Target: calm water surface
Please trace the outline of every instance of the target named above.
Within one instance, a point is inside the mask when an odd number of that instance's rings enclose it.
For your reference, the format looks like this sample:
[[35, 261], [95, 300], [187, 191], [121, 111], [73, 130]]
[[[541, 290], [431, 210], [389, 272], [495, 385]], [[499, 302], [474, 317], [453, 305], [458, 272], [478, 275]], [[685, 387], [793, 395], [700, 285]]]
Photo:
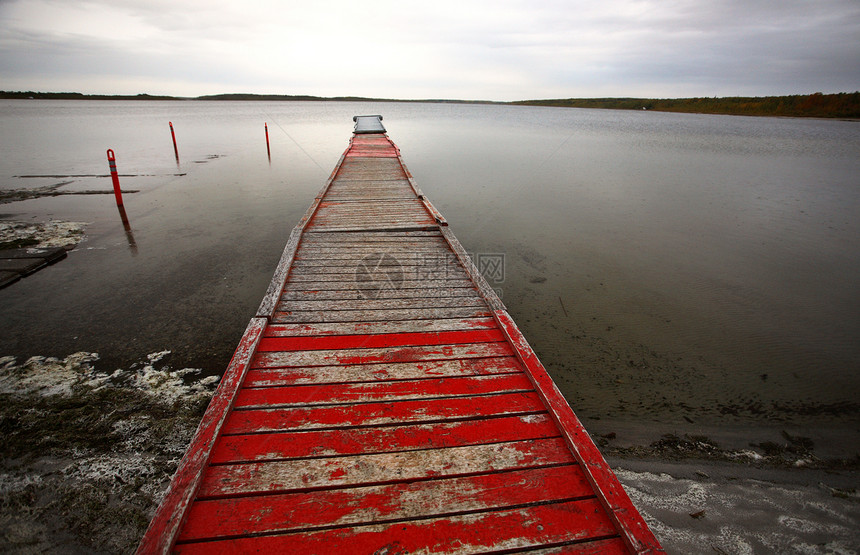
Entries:
[[[503, 300], [580, 417], [670, 423], [855, 423], [860, 421], [860, 293], [860, 124], [851, 122], [544, 108], [431, 104], [1, 101], [0, 106], [0, 189], [36, 188], [68, 181], [63, 190], [111, 189], [104, 177], [20, 177], [105, 174], [105, 149], [115, 149], [124, 188], [141, 191], [125, 197], [132, 235], [126, 234], [110, 195], [52, 197], [0, 205], [0, 218], [30, 221], [53, 219], [89, 222], [86, 240], [69, 258], [0, 292], [0, 354], [62, 356], [81, 350], [100, 352], [106, 368], [131, 363], [150, 351], [173, 350], [172, 363], [221, 373], [263, 295], [289, 233], [348, 145], [354, 114], [379, 112], [414, 176], [471, 253], [504, 253]], [[175, 125], [182, 161], [175, 161], [167, 121]], [[269, 122], [273, 162], [267, 162], [262, 123]]]

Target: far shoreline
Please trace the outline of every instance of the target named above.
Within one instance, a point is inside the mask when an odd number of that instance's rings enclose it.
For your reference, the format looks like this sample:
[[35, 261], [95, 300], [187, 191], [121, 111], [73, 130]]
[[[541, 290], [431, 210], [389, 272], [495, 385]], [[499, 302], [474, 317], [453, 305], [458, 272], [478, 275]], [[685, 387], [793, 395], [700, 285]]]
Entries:
[[530, 106], [648, 111], [718, 115], [834, 119], [849, 121], [860, 121], [860, 91], [829, 94], [817, 93], [802, 95], [755, 97], [702, 97], [662, 99], [618, 97], [608, 98], [580, 98], [504, 101], [448, 99], [397, 99], [351, 96], [327, 97], [308, 95], [256, 94], [241, 93], [208, 95], [193, 97], [182, 97], [141, 93], [136, 95], [97, 95], [67, 92], [0, 91], [0, 99], [48, 100], [147, 101], [219, 101], [370, 102], [480, 104], [514, 106]]

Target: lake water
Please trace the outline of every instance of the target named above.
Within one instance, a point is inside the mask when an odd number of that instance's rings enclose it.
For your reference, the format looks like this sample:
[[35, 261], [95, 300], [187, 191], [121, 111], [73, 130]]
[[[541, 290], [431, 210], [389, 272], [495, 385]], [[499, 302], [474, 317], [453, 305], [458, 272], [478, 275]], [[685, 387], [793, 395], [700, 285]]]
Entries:
[[[450, 222], [451, 228], [470, 252], [505, 254], [502, 299], [578, 414], [587, 419], [723, 426], [786, 425], [811, 427], [860, 423], [860, 123], [854, 122], [481, 105], [389, 103], [356, 103], [0, 101], [0, 189], [34, 188], [68, 182], [61, 190], [111, 190], [109, 177], [21, 177], [107, 174], [106, 148], [115, 150], [124, 189], [140, 190], [124, 197], [131, 231], [125, 231], [111, 195], [49, 197], [0, 205], [0, 218], [29, 221], [55, 219], [88, 222], [87, 239], [67, 259], [0, 291], [0, 354], [64, 356], [79, 350], [100, 352], [105, 369], [139, 360], [142, 354], [170, 349], [173, 364], [221, 373], [262, 297], [289, 233], [325, 181], [351, 137], [353, 115], [379, 113], [419, 185]], [[175, 162], [167, 121], [175, 125], [181, 162]], [[268, 122], [272, 146], [271, 165], [266, 156], [263, 123]]]

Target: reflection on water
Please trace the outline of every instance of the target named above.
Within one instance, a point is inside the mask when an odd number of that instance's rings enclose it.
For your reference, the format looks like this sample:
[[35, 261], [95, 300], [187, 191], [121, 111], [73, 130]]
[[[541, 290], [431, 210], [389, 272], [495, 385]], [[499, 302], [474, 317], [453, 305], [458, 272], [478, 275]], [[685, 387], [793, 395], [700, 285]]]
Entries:
[[135, 257], [138, 253], [138, 249], [124, 206], [122, 204], [118, 204], [117, 206], [127, 239], [130, 252]]
[[[146, 353], [170, 348], [181, 363], [221, 372], [262, 297], [288, 236], [348, 144], [355, 113], [381, 113], [411, 172], [471, 253], [505, 253], [504, 302], [580, 416], [677, 422], [856, 421], [860, 388], [860, 300], [856, 286], [860, 260], [860, 125], [851, 122], [495, 106], [404, 104], [6, 101], [0, 104], [0, 132], [6, 152], [0, 163], [0, 189], [24, 188], [17, 175], [97, 176], [103, 173], [104, 148], [112, 147], [121, 159], [124, 185], [142, 191], [127, 198], [119, 226], [107, 195], [44, 198], [3, 205], [2, 217], [89, 220], [88, 239], [62, 265], [0, 292], [0, 354], [64, 356], [78, 350], [99, 351], [108, 365], [121, 365]], [[183, 145], [182, 172], [175, 172], [175, 152], [164, 136], [165, 122], [172, 121]], [[100, 177], [75, 177], [71, 188], [110, 190], [110, 180]]]

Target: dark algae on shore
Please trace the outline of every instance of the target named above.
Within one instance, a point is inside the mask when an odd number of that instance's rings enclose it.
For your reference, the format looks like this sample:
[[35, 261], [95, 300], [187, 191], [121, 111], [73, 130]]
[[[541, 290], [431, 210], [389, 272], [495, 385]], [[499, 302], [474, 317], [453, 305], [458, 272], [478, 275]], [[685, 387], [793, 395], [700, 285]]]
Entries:
[[0, 446], [0, 553], [130, 553], [136, 546], [207, 405], [218, 378], [193, 378], [199, 371], [187, 369], [173, 370], [166, 362], [170, 352], [153, 353], [129, 368], [107, 373], [95, 370], [98, 354], [78, 352], [63, 359], [36, 356], [20, 362], [13, 357], [0, 357], [0, 431], [4, 440]]

